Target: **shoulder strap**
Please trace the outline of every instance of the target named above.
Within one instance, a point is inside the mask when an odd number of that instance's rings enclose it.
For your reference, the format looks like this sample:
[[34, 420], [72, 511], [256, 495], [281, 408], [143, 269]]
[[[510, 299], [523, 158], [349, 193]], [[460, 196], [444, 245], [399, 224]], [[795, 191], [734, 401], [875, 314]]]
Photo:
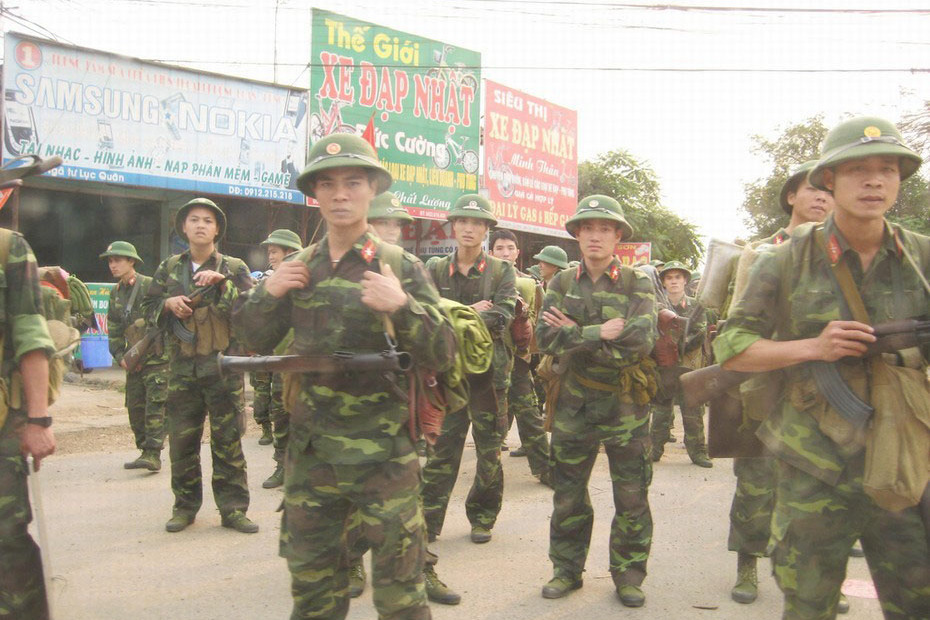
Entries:
[[866, 324], [871, 323], [868, 314], [856, 285], [845, 261], [840, 257], [834, 262], [831, 257], [826, 244], [825, 235], [822, 227], [818, 226], [814, 232], [815, 238], [831, 267], [834, 276], [849, 308], [855, 320]]
[[[489, 261], [491, 266], [491, 273], [482, 281], [481, 296], [481, 300], [491, 300], [494, 291], [496, 291], [502, 278], [504, 267], [504, 261], [497, 259], [493, 261]], [[489, 259], [494, 257], [488, 257]]]

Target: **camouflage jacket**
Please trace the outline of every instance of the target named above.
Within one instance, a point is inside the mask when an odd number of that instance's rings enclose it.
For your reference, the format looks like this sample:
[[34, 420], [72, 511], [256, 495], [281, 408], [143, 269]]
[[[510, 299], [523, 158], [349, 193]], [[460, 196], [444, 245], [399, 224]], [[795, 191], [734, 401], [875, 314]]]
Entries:
[[[295, 339], [289, 350], [295, 354], [324, 355], [342, 351], [361, 353], [381, 352], [387, 348], [382, 317], [361, 302], [361, 281], [366, 270], [380, 271], [383, 241], [369, 231], [361, 236], [335, 267], [329, 260], [328, 237], [290, 258], [306, 262], [310, 272], [310, 285], [277, 299], [268, 294], [262, 281], [233, 313], [233, 325], [242, 342], [251, 350], [267, 352], [277, 345], [293, 326]], [[303, 376], [295, 409], [291, 413], [290, 441], [301, 451], [309, 444], [322, 461], [337, 464], [355, 464], [381, 462], [411, 453], [413, 449], [407, 430], [408, 406], [394, 395], [386, 378], [379, 373], [354, 373], [344, 376]], [[441, 372], [451, 367], [456, 350], [455, 335], [451, 324], [437, 308], [439, 297], [420, 261], [404, 251], [402, 272], [397, 274], [409, 302], [392, 315], [399, 349], [410, 353], [418, 365]], [[394, 377], [398, 388], [406, 392], [407, 386], [405, 377]]]
[[[690, 352], [702, 346], [707, 326], [707, 313], [702, 309], [691, 321], [688, 327], [688, 332], [685, 337], [685, 343], [684, 348], [685, 352]], [[670, 309], [680, 316], [688, 316], [693, 310], [696, 303], [695, 298], [685, 295], [678, 304], [670, 303]]]
[[[141, 303], [142, 309], [150, 325], [166, 327], [171, 318], [164, 308], [164, 301], [173, 296], [189, 294], [196, 287], [192, 281], [194, 275], [189, 250], [161, 262]], [[208, 307], [221, 320], [228, 322], [233, 306], [240, 294], [249, 290], [253, 283], [248, 267], [241, 259], [222, 255], [217, 265], [219, 253], [214, 252], [196, 271], [215, 270], [229, 278], [205, 296], [199, 307]], [[183, 355], [181, 351], [181, 341], [169, 328], [164, 340], [165, 349], [170, 365], [170, 372], [200, 377], [218, 374], [215, 355]]]
[[[512, 264], [490, 256], [482, 251], [466, 276], [457, 269], [457, 252], [453, 253], [431, 263], [430, 274], [441, 296], [468, 306], [483, 300], [491, 301], [494, 308], [480, 313], [494, 339], [494, 348], [492, 362], [494, 388], [499, 390], [508, 388], [513, 360], [513, 347], [509, 328], [513, 319], [517, 295], [515, 270]], [[500, 274], [496, 287], [491, 279]]]
[[[604, 273], [593, 283], [583, 261], [575, 270], [563, 270], [550, 281], [540, 313], [556, 307], [578, 325], [552, 328], [540, 320], [536, 328], [536, 339], [541, 352], [563, 357], [571, 355], [558, 403], [557, 416], [574, 415], [585, 408], [585, 416], [604, 421], [617, 417], [619, 403], [627, 401], [621, 393], [611, 398], [602, 391], [583, 387], [577, 378], [612, 386], [621, 386], [621, 377], [630, 372], [639, 372], [655, 344], [656, 326], [655, 292], [651, 278], [639, 271], [622, 265], [615, 257]], [[625, 326], [617, 339], [606, 341], [600, 337], [601, 325], [612, 318], [625, 318]], [[648, 415], [637, 418], [637, 426], [648, 425]], [[647, 372], [651, 373], [654, 388], [654, 365], [650, 363]]]
[[47, 329], [46, 321], [40, 311], [41, 298], [36, 260], [30, 247], [21, 234], [2, 230], [2, 234], [11, 234], [9, 254], [5, 265], [0, 265], [3, 285], [0, 289], [0, 325], [3, 335], [3, 362], [18, 363], [23, 355], [35, 350], [42, 350], [51, 355], [56, 350]]
[[[789, 241], [780, 245], [763, 247], [751, 270], [746, 288], [731, 308], [725, 328], [713, 343], [717, 360], [722, 363], [740, 353], [759, 339], [794, 340], [817, 337], [829, 321], [851, 319], [832, 272], [830, 261], [813, 236], [816, 223], [796, 227]], [[894, 320], [926, 316], [930, 303], [930, 296], [899, 248], [903, 245], [919, 264], [925, 276], [930, 274], [930, 238], [887, 223], [883, 244], [865, 273], [857, 253], [851, 249], [830, 215], [822, 226], [828, 243], [837, 249], [839, 260], [846, 261], [873, 324]], [[815, 415], [823, 419], [831, 408], [817, 391], [808, 366], [804, 364], [786, 369], [786, 398], [763, 423], [757, 433], [770, 450], [787, 462], [830, 484], [838, 480], [850, 456], [860, 450], [861, 446], [842, 445], [825, 434]], [[865, 384], [865, 362], [861, 360], [842, 360], [839, 370], [852, 388]], [[808, 399], [797, 398], [803, 393]]]
[[[110, 291], [107, 319], [109, 346], [109, 350], [114, 360], [119, 363], [125, 354], [146, 331], [145, 314], [142, 309], [142, 302], [152, 282], [153, 278], [137, 273], [131, 284], [117, 283]], [[157, 337], [155, 342], [150, 346], [142, 363], [143, 367], [163, 364], [167, 362], [162, 337]], [[136, 282], [138, 289], [128, 316], [126, 311]], [[131, 341], [127, 341], [127, 329], [129, 329]]]

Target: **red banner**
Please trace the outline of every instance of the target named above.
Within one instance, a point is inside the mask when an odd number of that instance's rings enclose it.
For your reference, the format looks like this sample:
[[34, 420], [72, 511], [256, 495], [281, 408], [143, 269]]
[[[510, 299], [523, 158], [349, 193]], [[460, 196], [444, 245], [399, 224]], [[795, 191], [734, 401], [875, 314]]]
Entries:
[[624, 243], [618, 243], [615, 250], [615, 255], [618, 257], [622, 264], [630, 266], [647, 263], [651, 260], [651, 242], [626, 242]]
[[508, 228], [549, 235], [568, 236], [563, 224], [575, 211], [577, 204], [577, 112], [493, 82], [485, 80], [484, 184], [500, 224]]

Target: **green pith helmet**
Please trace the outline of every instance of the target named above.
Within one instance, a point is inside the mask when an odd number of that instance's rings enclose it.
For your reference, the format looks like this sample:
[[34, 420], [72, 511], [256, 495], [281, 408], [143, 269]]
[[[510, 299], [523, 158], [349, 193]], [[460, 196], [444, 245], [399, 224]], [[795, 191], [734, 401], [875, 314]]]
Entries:
[[187, 239], [183, 232], [183, 225], [189, 211], [194, 207], [204, 207], [213, 211], [217, 218], [218, 232], [215, 241], [222, 239], [225, 233], [227, 225], [226, 217], [223, 211], [211, 200], [200, 197], [192, 200], [181, 207], [175, 215], [175, 226], [177, 231], [181, 238]]
[[562, 269], [568, 268], [568, 258], [565, 250], [558, 246], [551, 245], [545, 247], [537, 254], [532, 258], [535, 260], [546, 262]]
[[542, 280], [542, 275], [538, 264], [533, 265], [526, 269], [526, 273], [530, 274], [533, 277], [537, 280]]
[[788, 194], [796, 192], [806, 178], [808, 174], [817, 164], [818, 160], [809, 160], [799, 165], [791, 171], [791, 175], [782, 188], [780, 194], [779, 202], [784, 211], [790, 215], [794, 208], [788, 202]]
[[393, 181], [391, 175], [381, 164], [373, 147], [365, 140], [357, 135], [337, 133], [326, 136], [314, 143], [309, 152], [306, 166], [296, 180], [297, 187], [307, 196], [314, 197], [312, 186], [315, 175], [321, 171], [341, 167], [362, 167], [376, 172], [375, 185], [375, 193], [379, 194], [389, 189]]
[[100, 254], [99, 258], [103, 259], [113, 256], [119, 256], [134, 259], [138, 265], [144, 262], [139, 256], [136, 249], [133, 244], [125, 241], [115, 241], [109, 244], [105, 252]]
[[902, 181], [908, 178], [920, 167], [922, 160], [920, 156], [904, 144], [902, 136], [896, 127], [888, 121], [877, 117], [858, 117], [842, 123], [828, 133], [822, 146], [820, 160], [810, 174], [809, 181], [813, 186], [823, 190], [827, 189], [823, 184], [823, 170], [850, 160], [872, 156], [899, 156], [900, 177]]
[[621, 206], [615, 199], [602, 195], [594, 195], [581, 199], [574, 215], [566, 221], [565, 228], [572, 236], [576, 236], [577, 224], [583, 220], [592, 219], [601, 219], [613, 221], [619, 223], [623, 231], [622, 240], [629, 239], [633, 234], [633, 228], [626, 220]]
[[375, 197], [370, 206], [368, 214], [368, 220], [379, 219], [389, 219], [400, 220], [403, 222], [413, 222], [414, 218], [408, 213], [403, 205], [393, 192], [387, 191]]
[[455, 218], [462, 217], [468, 217], [488, 221], [490, 227], [497, 226], [497, 220], [494, 216], [492, 207], [488, 199], [476, 194], [465, 194], [456, 201], [452, 208], [447, 214], [447, 220], [451, 221]]
[[692, 275], [690, 270], [682, 262], [673, 260], [674, 261], [667, 261], [659, 272], [660, 279], [664, 279], [664, 277], [668, 272], [676, 270], [681, 271], [685, 274], [686, 282], [690, 282]]
[[288, 229], [278, 229], [271, 232], [267, 238], [260, 245], [264, 246], [271, 245], [276, 245], [288, 249], [299, 251], [303, 249], [299, 235], [295, 232]]

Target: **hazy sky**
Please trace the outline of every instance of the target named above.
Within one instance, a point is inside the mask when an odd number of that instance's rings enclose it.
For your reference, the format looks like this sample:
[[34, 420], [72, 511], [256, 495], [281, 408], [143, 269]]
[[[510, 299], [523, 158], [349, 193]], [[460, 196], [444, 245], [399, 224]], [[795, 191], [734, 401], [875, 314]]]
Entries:
[[67, 43], [228, 74], [309, 87], [310, 9], [315, 6], [482, 52], [483, 76], [579, 111], [579, 155], [581, 160], [621, 147], [650, 163], [659, 176], [666, 205], [700, 227], [702, 234], [728, 239], [745, 233], [740, 210], [745, 184], [767, 174], [768, 164], [750, 151], [753, 133], [775, 138], [782, 127], [822, 113], [828, 126], [849, 114], [876, 114], [896, 120], [930, 98], [930, 13], [927, 3], [889, 0], [819, 2], [764, 0], [745, 2], [695, 0], [676, 9], [651, 9], [641, 0], [626, 4], [584, 0], [451, 0], [446, 2], [363, 0], [72, 0], [19, 0], [10, 14], [3, 17], [3, 29], [50, 36], [37, 23]]

